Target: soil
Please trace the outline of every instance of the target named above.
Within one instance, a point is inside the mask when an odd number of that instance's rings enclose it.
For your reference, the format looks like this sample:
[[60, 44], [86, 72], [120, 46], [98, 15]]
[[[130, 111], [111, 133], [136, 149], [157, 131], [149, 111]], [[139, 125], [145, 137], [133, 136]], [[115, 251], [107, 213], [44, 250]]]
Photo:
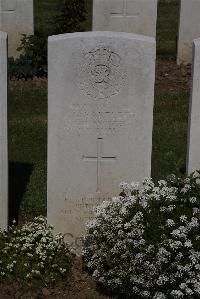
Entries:
[[0, 299], [46, 299], [44, 298], [51, 299], [85, 299], [114, 299], [115, 297], [108, 294], [104, 294], [102, 290], [97, 285], [94, 279], [86, 272], [85, 267], [80, 257], [76, 257], [74, 263], [72, 275], [69, 281], [59, 283], [53, 288], [47, 288], [45, 287], [41, 289], [33, 290], [26, 290], [18, 283], [10, 285], [0, 285]]
[[[0, 285], [0, 299], [45, 299], [43, 298], [52, 299], [72, 298], [87, 299], [102, 299], [117, 298], [105, 293], [99, 288], [95, 281], [86, 271], [81, 258], [76, 257], [71, 278], [67, 282], [59, 283], [53, 288], [44, 288], [32, 291], [28, 291], [22, 288], [22, 287], [18, 282], [11, 285]], [[169, 60], [157, 59], [156, 72], [156, 90], [173, 93], [189, 92], [190, 87], [191, 69], [191, 65], [183, 66], [177, 66], [175, 61]], [[26, 81], [22, 80], [18, 81], [12, 80], [10, 82], [10, 88], [17, 86], [19, 87], [24, 85], [40, 87], [41, 86], [45, 87], [47, 84], [47, 79], [43, 78], [41, 79], [35, 78], [31, 80]]]
[[191, 66], [190, 64], [177, 66], [176, 61], [172, 60], [164, 60], [160, 58], [158, 58], [156, 64], [156, 89], [160, 91], [165, 91], [169, 93], [176, 93], [189, 92], [191, 83]]

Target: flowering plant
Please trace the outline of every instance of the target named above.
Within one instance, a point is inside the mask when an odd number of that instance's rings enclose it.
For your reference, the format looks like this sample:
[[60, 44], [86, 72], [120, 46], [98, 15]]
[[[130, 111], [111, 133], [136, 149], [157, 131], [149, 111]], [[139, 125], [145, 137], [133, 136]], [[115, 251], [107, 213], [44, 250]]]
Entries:
[[173, 175], [155, 184], [150, 178], [145, 178], [141, 185], [137, 183], [121, 183], [122, 192], [119, 197], [113, 198], [111, 202], [104, 202], [95, 209], [95, 218], [88, 223], [84, 240], [83, 254], [87, 262], [88, 267], [99, 282], [126, 297], [162, 299], [177, 298], [200, 298], [200, 172], [196, 172], [186, 179], [177, 178]]
[[24, 285], [32, 287], [37, 287], [50, 284], [56, 281], [61, 280], [69, 276], [72, 262], [72, 258], [68, 247], [64, 241], [64, 237], [60, 234], [53, 234], [53, 227], [47, 224], [46, 218], [41, 217], [36, 217], [34, 221], [26, 224], [19, 228], [14, 225], [10, 227], [8, 231], [0, 231], [0, 282], [8, 282], [19, 281]]

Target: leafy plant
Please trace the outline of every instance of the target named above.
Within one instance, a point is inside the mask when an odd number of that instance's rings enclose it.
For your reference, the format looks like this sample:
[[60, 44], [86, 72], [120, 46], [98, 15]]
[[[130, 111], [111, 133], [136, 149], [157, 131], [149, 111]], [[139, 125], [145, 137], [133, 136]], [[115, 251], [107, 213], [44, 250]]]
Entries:
[[23, 35], [21, 42], [21, 46], [17, 49], [22, 52], [19, 57], [14, 60], [14, 58], [9, 58], [9, 74], [10, 78], [23, 79], [33, 78], [35, 76], [41, 77], [47, 75], [47, 39], [44, 35], [38, 34], [29, 36]]
[[24, 35], [23, 36], [20, 47], [18, 49], [21, 53], [19, 57], [15, 59], [10, 57], [9, 61], [9, 77], [17, 79], [27, 79], [35, 77], [35, 76], [40, 77], [47, 76], [47, 43], [48, 35], [59, 34], [69, 32], [84, 31], [83, 22], [86, 18], [86, 11], [85, 0], [65, 0], [57, 7], [58, 13], [48, 22], [52, 23], [52, 32], [36, 32], [35, 35], [28, 36]]

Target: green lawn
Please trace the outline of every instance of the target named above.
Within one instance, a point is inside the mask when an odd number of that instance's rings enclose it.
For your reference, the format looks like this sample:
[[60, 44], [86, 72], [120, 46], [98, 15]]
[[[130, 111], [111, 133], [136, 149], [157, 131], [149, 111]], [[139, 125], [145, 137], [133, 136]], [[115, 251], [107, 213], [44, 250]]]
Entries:
[[[46, 173], [47, 161], [46, 157], [47, 145], [47, 90], [45, 84], [20, 83], [20, 84], [11, 85], [9, 93], [9, 120], [10, 162], [10, 181], [11, 215], [15, 217], [15, 209], [19, 213], [21, 222], [32, 218], [37, 215], [46, 213]], [[161, 178], [172, 172], [180, 175], [184, 172], [186, 152], [187, 115], [188, 107], [188, 94], [178, 94], [176, 93], [168, 94], [158, 90], [156, 92], [154, 118], [153, 152], [152, 159], [152, 174], [154, 178]], [[169, 57], [175, 58], [176, 42], [178, 2], [169, 4], [160, 3], [158, 13], [158, 54], [163, 56], [163, 60]], [[58, 0], [37, 0], [35, 3], [35, 26], [39, 31], [44, 30], [51, 33], [51, 25], [50, 18], [58, 12], [54, 9], [59, 2]], [[88, 0], [88, 19], [85, 25], [85, 30], [90, 30], [91, 26], [91, 0]]]
[[153, 149], [152, 158], [152, 176], [156, 179], [164, 178], [167, 175], [173, 173], [177, 175], [181, 176], [185, 173], [186, 157], [187, 133], [188, 105], [189, 96], [187, 93], [177, 94], [178, 93], [170, 94], [157, 90], [155, 98], [154, 115]]
[[157, 52], [159, 56], [168, 57], [174, 57], [175, 59], [176, 54], [176, 50], [178, 26], [179, 22], [179, 12], [180, 0], [175, 0], [170, 2], [166, 2], [166, 0], [160, 0], [158, 3], [158, 10], [157, 31]]
[[46, 213], [46, 169], [47, 133], [47, 92], [45, 86], [38, 87], [25, 84], [18, 87], [11, 87], [9, 94], [9, 124], [10, 164], [11, 188], [10, 186], [11, 208], [13, 202], [16, 209], [20, 206], [20, 216], [24, 221], [26, 217], [29, 219], [34, 216]]

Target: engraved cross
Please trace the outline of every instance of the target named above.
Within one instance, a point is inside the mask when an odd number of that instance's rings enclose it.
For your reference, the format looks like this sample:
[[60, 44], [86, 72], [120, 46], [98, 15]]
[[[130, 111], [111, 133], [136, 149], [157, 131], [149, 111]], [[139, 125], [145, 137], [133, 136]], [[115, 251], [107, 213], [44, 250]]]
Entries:
[[118, 18], [122, 19], [122, 31], [125, 32], [128, 30], [128, 20], [131, 18], [137, 18], [139, 14], [138, 13], [134, 14], [129, 13], [129, 11], [127, 1], [129, 0], [123, 0], [123, 6], [122, 11], [116, 12], [112, 12], [111, 14], [111, 18]]
[[16, 0], [5, 0], [1, 2], [0, 7], [0, 11], [3, 13], [11, 13], [15, 12], [17, 4]]
[[97, 155], [95, 156], [83, 156], [83, 160], [87, 162], [95, 162], [97, 165], [97, 183], [96, 192], [100, 193], [100, 186], [101, 166], [102, 162], [115, 162], [116, 160], [116, 156], [103, 156], [102, 151], [102, 146], [103, 138], [98, 138], [97, 141]]

